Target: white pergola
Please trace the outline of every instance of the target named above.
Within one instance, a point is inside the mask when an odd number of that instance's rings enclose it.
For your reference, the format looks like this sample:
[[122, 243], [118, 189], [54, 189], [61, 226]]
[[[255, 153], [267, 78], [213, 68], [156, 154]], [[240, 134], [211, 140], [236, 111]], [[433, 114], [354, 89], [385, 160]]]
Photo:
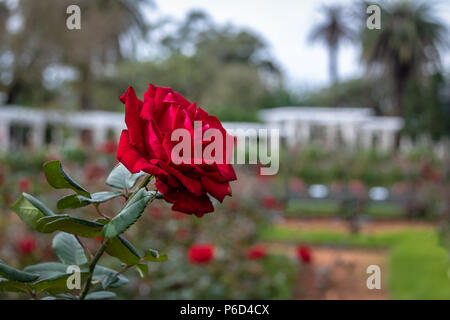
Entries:
[[322, 143], [328, 147], [348, 147], [350, 148], [361, 147], [365, 148], [374, 147], [387, 150], [392, 150], [395, 146], [395, 136], [403, 127], [403, 119], [398, 117], [380, 117], [374, 116], [371, 109], [361, 108], [341, 108], [319, 107], [280, 107], [260, 111], [260, 119], [267, 124], [274, 124], [285, 130], [288, 145], [292, 146], [306, 144], [313, 142], [317, 142]]
[[[281, 107], [259, 111], [259, 115], [262, 122], [258, 123], [238, 122], [223, 122], [224, 128], [238, 135], [244, 135], [248, 137], [258, 137], [262, 129], [277, 129], [280, 137], [286, 139], [288, 146], [293, 146], [316, 142], [322, 143], [328, 147], [376, 147], [388, 150], [394, 148], [395, 136], [403, 126], [403, 119], [393, 117], [375, 117], [370, 109], [354, 108], [298, 107]], [[124, 114], [116, 112], [92, 111], [82, 111], [74, 112], [47, 110], [17, 106], [0, 106], [0, 151], [9, 151], [26, 140], [26, 144], [33, 148], [38, 148], [46, 143], [46, 132], [51, 131], [52, 144], [63, 144], [64, 130], [70, 130], [74, 134], [79, 134], [83, 131], [90, 131], [92, 135], [92, 144], [97, 145], [104, 143], [111, 134], [118, 140], [121, 131], [125, 128]], [[11, 133], [14, 126], [26, 127], [29, 133], [18, 141]]]

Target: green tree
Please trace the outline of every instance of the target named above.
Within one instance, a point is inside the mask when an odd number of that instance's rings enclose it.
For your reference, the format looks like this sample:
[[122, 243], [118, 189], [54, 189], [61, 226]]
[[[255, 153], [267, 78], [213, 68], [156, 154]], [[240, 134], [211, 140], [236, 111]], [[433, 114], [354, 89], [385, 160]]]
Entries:
[[[20, 0], [14, 13], [21, 17], [22, 23], [18, 32], [11, 34], [12, 41], [11, 50], [14, 55], [14, 62], [12, 66], [13, 76], [8, 92], [8, 103], [14, 103], [20, 95], [27, 91], [26, 83], [29, 79], [31, 74], [38, 82], [42, 82], [42, 74], [46, 67], [57, 64], [69, 66], [75, 69], [78, 75], [77, 87], [79, 95], [80, 104], [81, 108], [90, 108], [92, 104], [91, 90], [94, 72], [103, 72], [103, 68], [109, 64], [122, 60], [126, 44], [121, 41], [126, 34], [128, 39], [135, 39], [139, 36], [145, 36], [148, 26], [140, 6], [152, 4], [152, 0], [139, 1], [135, 0], [120, 0], [116, 1], [94, 0], [80, 0], [76, 1], [68, 0], [55, 1], [49, 0]], [[70, 5], [78, 5], [81, 10], [81, 30], [67, 30], [66, 25], [66, 8]]]
[[406, 1], [398, 1], [390, 3], [381, 6], [381, 30], [363, 28], [362, 37], [363, 48], [361, 57], [372, 71], [381, 69], [390, 79], [392, 87], [392, 99], [394, 106], [394, 115], [400, 116], [404, 115], [404, 97], [407, 83], [411, 77], [424, 76], [425, 68], [432, 64], [437, 65], [440, 60], [439, 48], [447, 44], [447, 31], [444, 25], [433, 16], [433, 10], [429, 3]]
[[324, 20], [312, 27], [309, 36], [309, 40], [312, 42], [320, 41], [327, 45], [329, 57], [329, 75], [332, 83], [335, 84], [338, 80], [338, 53], [339, 45], [345, 40], [351, 39], [353, 34], [352, 30], [348, 27], [344, 21], [344, 11], [342, 7], [338, 5], [330, 5], [328, 6], [322, 6], [321, 11], [323, 12]]

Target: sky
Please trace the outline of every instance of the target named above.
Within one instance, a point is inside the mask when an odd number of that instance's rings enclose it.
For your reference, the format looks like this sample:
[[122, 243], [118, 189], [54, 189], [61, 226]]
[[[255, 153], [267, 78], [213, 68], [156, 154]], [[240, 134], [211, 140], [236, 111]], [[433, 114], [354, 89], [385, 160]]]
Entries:
[[[344, 5], [350, 5], [355, 2], [351, 0], [200, 0], [155, 0], [159, 15], [171, 16], [181, 20], [190, 9], [201, 9], [205, 11], [217, 22], [223, 24], [227, 23], [248, 28], [263, 38], [269, 46], [271, 53], [284, 72], [288, 85], [293, 88], [303, 87], [305, 89], [326, 85], [328, 81], [328, 57], [326, 48], [320, 43], [311, 44], [307, 40], [311, 26], [321, 20], [321, 15], [319, 11], [321, 4], [340, 3]], [[349, 44], [340, 47], [339, 56], [339, 74], [341, 79], [350, 78], [356, 76], [364, 71], [359, 61], [359, 49], [353, 45]], [[437, 16], [448, 25], [450, 25], [450, 1], [442, 0], [437, 5]], [[444, 63], [448, 68], [450, 65], [450, 55], [448, 51], [444, 58]]]

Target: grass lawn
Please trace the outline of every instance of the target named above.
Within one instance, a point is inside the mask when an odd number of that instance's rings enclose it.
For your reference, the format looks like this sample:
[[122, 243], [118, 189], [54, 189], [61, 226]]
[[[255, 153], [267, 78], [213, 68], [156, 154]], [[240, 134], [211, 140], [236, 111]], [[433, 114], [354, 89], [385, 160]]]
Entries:
[[370, 235], [364, 234], [353, 235], [331, 230], [298, 231], [283, 227], [273, 227], [261, 231], [261, 239], [265, 241], [281, 241], [319, 245], [371, 248], [389, 248], [389, 276], [388, 283], [390, 297], [394, 299], [450, 299], [450, 279], [448, 274], [449, 266], [447, 251], [439, 246], [437, 234], [434, 230], [404, 230], [384, 232], [378, 232]]
[[[325, 200], [304, 200], [300, 201], [296, 200], [291, 200], [288, 205], [286, 211], [286, 216], [293, 217], [326, 217], [337, 216], [340, 209], [339, 205], [336, 201], [324, 199]], [[374, 218], [399, 218], [404, 217], [405, 213], [403, 208], [397, 204], [385, 202], [369, 202], [365, 208], [364, 215]]]

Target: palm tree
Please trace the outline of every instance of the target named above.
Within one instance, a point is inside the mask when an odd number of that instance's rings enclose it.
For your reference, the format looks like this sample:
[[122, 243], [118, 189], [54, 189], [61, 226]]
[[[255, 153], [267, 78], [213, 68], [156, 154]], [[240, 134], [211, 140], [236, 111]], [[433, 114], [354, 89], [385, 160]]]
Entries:
[[329, 74], [332, 84], [335, 84], [338, 80], [338, 62], [337, 62], [339, 46], [343, 40], [348, 40], [352, 38], [353, 33], [351, 29], [347, 27], [343, 20], [344, 9], [338, 5], [330, 5], [328, 6], [322, 6], [321, 9], [325, 18], [324, 20], [313, 27], [310, 32], [309, 39], [312, 42], [321, 41], [328, 47], [329, 55]]
[[404, 115], [404, 93], [409, 77], [422, 75], [430, 65], [438, 65], [440, 61], [439, 49], [447, 44], [446, 27], [432, 15], [432, 9], [428, 3], [418, 3], [403, 0], [381, 6], [381, 30], [374, 30], [364, 29], [362, 33], [362, 58], [370, 70], [383, 71], [390, 79], [393, 90], [394, 115], [400, 116]]

